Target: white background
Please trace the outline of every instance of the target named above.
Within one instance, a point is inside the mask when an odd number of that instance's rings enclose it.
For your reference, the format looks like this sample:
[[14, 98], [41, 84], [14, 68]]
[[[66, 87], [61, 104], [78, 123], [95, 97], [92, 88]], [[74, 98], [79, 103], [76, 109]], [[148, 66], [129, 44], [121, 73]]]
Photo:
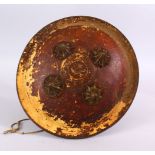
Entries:
[[[0, 5], [0, 150], [155, 150], [155, 5]], [[27, 117], [24, 112], [19, 103], [16, 91], [16, 71], [19, 60], [23, 50], [27, 43], [34, 34], [44, 26], [53, 21], [68, 16], [72, 16], [74, 15], [84, 15], [93, 16], [108, 21], [119, 29], [128, 38], [134, 49], [138, 58], [140, 73], [139, 87], [133, 103], [126, 115], [115, 125], [106, 131], [96, 136], [85, 139], [74, 140], [59, 138], [44, 132], [32, 135], [19, 135], [15, 134], [3, 135], [2, 132], [9, 127], [10, 124], [22, 118]], [[26, 122], [25, 127], [27, 131], [39, 128], [30, 122]]]

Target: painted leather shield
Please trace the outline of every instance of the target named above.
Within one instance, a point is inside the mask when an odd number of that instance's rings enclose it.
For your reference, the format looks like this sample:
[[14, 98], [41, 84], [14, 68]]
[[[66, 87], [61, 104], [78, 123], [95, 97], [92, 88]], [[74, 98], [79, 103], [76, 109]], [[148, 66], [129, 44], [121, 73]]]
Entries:
[[107, 129], [117, 122], [126, 112], [131, 104], [136, 93], [138, 82], [138, 66], [135, 54], [133, 49], [126, 37], [116, 28], [110, 24], [102, 20], [96, 18], [83, 16], [75, 16], [61, 19], [51, 23], [39, 31], [28, 43], [22, 55], [18, 66], [17, 75], [17, 89], [20, 102], [27, 115], [31, 118], [31, 120], [44, 130], [52, 134], [66, 138], [86, 138], [101, 132]]

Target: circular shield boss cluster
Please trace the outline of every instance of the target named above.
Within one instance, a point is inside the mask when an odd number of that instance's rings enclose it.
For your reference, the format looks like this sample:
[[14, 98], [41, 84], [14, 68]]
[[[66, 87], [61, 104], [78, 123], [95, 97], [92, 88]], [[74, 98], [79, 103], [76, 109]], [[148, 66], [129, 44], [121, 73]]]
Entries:
[[17, 75], [17, 90], [20, 101], [23, 108], [27, 114], [39, 127], [48, 132], [55, 135], [67, 138], [85, 138], [101, 132], [110, 127], [114, 124], [125, 114], [132, 102], [136, 92], [138, 84], [138, 64], [132, 47], [129, 42], [120, 31], [110, 24], [102, 20], [91, 17], [79, 16], [74, 17], [69, 17], [54, 22], [41, 29], [28, 43], [22, 55], [18, 66]]

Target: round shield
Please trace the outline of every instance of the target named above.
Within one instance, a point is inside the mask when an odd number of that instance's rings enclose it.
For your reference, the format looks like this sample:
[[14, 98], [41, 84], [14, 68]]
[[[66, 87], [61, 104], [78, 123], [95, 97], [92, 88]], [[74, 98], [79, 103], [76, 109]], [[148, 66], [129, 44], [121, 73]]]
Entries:
[[18, 66], [17, 75], [17, 89], [20, 102], [27, 115], [31, 118], [31, 120], [44, 130], [52, 134], [66, 138], [85, 138], [99, 133], [107, 129], [117, 122], [126, 112], [131, 104], [136, 93], [138, 82], [138, 66], [136, 57], [133, 49], [126, 37], [116, 28], [110, 24], [102, 20], [96, 18], [83, 16], [75, 16], [61, 19], [51, 23], [39, 31], [28, 43], [22, 55]]

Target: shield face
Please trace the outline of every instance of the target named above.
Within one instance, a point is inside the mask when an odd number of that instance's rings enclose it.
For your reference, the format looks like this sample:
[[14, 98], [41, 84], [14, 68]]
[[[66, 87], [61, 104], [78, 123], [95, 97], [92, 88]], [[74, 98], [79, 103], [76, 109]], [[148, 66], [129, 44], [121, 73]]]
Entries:
[[79, 16], [74, 17], [69, 17], [54, 22], [41, 29], [29, 42], [24, 50], [19, 63], [17, 73], [17, 88], [19, 99], [23, 108], [27, 114], [39, 127], [52, 134], [67, 138], [85, 138], [101, 132], [115, 124], [126, 112], [131, 104], [136, 93], [138, 82], [138, 66], [135, 54], [129, 42], [120, 31], [110, 24], [102, 20], [91, 17]]

